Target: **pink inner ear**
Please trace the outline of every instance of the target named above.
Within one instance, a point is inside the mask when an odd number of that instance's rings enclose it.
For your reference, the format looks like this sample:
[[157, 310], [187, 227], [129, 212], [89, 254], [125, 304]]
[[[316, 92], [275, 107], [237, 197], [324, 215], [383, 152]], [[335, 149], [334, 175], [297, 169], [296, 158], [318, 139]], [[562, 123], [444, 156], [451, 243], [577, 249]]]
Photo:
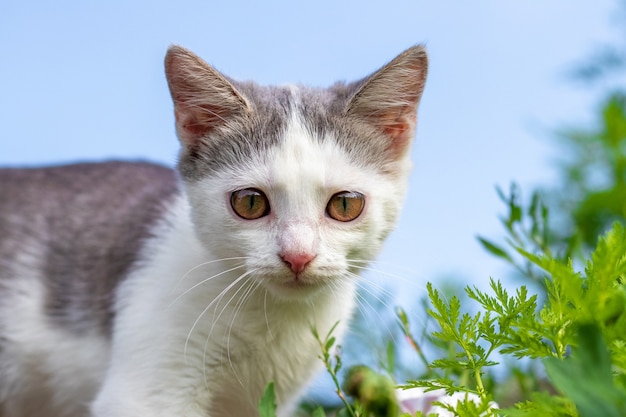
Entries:
[[187, 111], [177, 108], [175, 111], [176, 121], [179, 126], [187, 133], [193, 135], [200, 135], [206, 132], [207, 128], [206, 124], [199, 120], [196, 114], [187, 110]]
[[400, 155], [405, 151], [414, 134], [414, 129], [416, 125], [417, 118], [415, 113], [413, 112], [407, 114], [405, 113], [389, 117], [390, 120], [386, 120], [382, 122], [383, 131], [391, 138], [390, 147], [395, 155]]
[[181, 139], [186, 145], [194, 146], [195, 142], [204, 136], [220, 124], [224, 124], [224, 116], [219, 113], [218, 109], [212, 109], [208, 106], [196, 106], [192, 107], [179, 104], [175, 104], [175, 117]]

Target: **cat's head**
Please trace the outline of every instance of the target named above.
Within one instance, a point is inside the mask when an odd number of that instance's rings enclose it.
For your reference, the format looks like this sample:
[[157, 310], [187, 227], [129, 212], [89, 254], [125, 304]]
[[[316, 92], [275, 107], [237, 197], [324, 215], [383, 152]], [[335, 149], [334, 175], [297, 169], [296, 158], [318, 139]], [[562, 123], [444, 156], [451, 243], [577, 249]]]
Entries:
[[410, 146], [415, 132], [417, 107], [423, 90], [427, 71], [427, 57], [423, 46], [412, 47], [370, 76], [350, 84], [339, 83], [327, 89], [313, 89], [300, 86], [268, 87], [228, 79], [191, 52], [178, 46], [169, 48], [165, 61], [166, 73], [174, 104], [177, 132], [182, 145], [178, 167], [191, 203], [193, 220], [200, 239], [217, 257], [241, 259], [241, 274], [248, 274], [279, 298], [296, 299], [354, 278], [355, 273], [377, 254], [385, 238], [393, 228], [404, 199], [410, 165]]

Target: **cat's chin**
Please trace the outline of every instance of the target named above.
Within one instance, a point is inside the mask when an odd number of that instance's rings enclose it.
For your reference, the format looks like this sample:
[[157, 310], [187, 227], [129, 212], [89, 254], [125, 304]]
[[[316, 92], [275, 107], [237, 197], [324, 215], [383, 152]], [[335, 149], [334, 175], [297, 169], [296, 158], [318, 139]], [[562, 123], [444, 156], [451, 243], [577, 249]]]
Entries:
[[310, 301], [310, 298], [328, 290], [327, 285], [322, 281], [315, 281], [298, 279], [294, 279], [289, 280], [271, 281], [264, 283], [267, 290], [278, 299], [286, 301]]

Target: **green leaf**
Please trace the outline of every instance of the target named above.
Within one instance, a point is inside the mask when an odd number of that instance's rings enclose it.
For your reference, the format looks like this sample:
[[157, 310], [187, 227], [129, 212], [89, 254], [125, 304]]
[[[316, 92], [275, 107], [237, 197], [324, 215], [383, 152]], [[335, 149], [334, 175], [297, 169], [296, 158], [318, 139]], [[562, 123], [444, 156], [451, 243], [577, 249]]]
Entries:
[[325, 338], [325, 340], [328, 340], [331, 336], [334, 331], [337, 327], [339, 325], [340, 321], [336, 321], [332, 327], [330, 329], [327, 334]]
[[387, 343], [386, 354], [386, 358], [385, 369], [388, 371], [390, 375], [393, 375], [395, 368], [396, 353], [394, 344], [391, 340]]
[[503, 415], [509, 417], [535, 417], [539, 416], [544, 417], [579, 417], [574, 405], [569, 399], [560, 396], [552, 395], [546, 392], [533, 392], [530, 396], [530, 400], [518, 403], [512, 408], [501, 409], [499, 415]]
[[276, 410], [275, 389], [274, 382], [270, 382], [267, 386], [261, 399], [259, 403], [259, 413], [260, 417], [276, 417]]
[[477, 238], [482, 245], [484, 249], [493, 255], [497, 257], [502, 258], [510, 262], [514, 262], [513, 261], [512, 257], [503, 249], [499, 246], [479, 236]]
[[325, 417], [325, 413], [323, 408], [320, 406], [315, 409], [312, 414], [311, 417]]
[[336, 338], [333, 336], [331, 336], [326, 342], [324, 348], [326, 351], [330, 351], [330, 350], [333, 346], [335, 344]]
[[626, 394], [615, 387], [612, 374], [610, 354], [603, 340], [599, 328], [594, 325], [584, 325], [579, 328], [578, 347], [574, 348], [571, 357], [565, 359], [547, 358], [544, 362], [549, 378], [556, 388], [574, 402], [578, 410], [580, 417], [623, 417], [626, 413]]

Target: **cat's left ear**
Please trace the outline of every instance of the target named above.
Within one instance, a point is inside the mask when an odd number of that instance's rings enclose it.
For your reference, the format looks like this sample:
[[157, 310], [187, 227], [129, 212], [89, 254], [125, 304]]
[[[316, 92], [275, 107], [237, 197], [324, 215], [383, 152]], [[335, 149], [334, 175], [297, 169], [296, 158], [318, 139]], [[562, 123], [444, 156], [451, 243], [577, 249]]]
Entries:
[[346, 108], [346, 114], [363, 119], [378, 128], [389, 137], [391, 151], [398, 157], [405, 154], [414, 135], [417, 121], [417, 109], [425, 84], [428, 65], [427, 53], [423, 46], [419, 45], [406, 50], [382, 68], [365, 79], [349, 102]]

